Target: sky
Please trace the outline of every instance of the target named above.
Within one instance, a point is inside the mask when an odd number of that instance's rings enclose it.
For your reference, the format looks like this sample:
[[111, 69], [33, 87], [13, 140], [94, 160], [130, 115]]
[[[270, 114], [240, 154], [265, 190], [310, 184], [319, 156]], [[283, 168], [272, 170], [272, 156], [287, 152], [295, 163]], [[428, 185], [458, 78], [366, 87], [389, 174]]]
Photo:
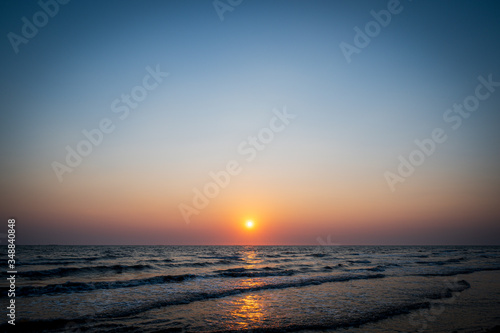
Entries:
[[[16, 218], [17, 244], [274, 245], [329, 245], [500, 244], [500, 42], [499, 2], [495, 1], [247, 1], [65, 1], [45, 0], [1, 3], [0, 83], [1, 105], [1, 210], [3, 219]], [[252, 229], [245, 226], [247, 220], [255, 221]]]

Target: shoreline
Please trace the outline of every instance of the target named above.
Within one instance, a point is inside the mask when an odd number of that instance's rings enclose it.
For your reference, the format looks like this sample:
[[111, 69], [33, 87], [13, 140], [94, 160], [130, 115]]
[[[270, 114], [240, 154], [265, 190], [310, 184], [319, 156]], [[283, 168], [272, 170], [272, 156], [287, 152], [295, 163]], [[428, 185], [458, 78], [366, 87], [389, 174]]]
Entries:
[[451, 298], [441, 300], [436, 302], [437, 306], [433, 311], [433, 305], [426, 308], [414, 310], [407, 314], [403, 314], [354, 327], [330, 330], [324, 332], [358, 333], [411, 332], [456, 333], [500, 333], [500, 307], [494, 305], [500, 303], [500, 271], [481, 271], [472, 273], [456, 275], [457, 280], [464, 280], [470, 283], [471, 287], [455, 295]]

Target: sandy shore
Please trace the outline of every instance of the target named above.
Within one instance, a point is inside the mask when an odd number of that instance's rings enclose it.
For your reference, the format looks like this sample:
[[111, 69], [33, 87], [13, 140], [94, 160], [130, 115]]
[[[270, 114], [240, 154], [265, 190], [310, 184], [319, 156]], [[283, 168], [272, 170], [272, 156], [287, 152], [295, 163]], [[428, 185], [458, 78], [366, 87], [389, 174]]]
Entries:
[[[401, 315], [353, 328], [335, 330], [334, 332], [365, 333], [383, 333], [422, 332], [445, 333], [500, 333], [500, 271], [484, 271], [470, 274], [458, 275], [458, 280], [464, 280], [470, 283], [470, 288], [447, 299], [435, 302], [430, 308], [413, 311], [409, 314]], [[450, 277], [443, 277], [443, 281], [450, 280]]]

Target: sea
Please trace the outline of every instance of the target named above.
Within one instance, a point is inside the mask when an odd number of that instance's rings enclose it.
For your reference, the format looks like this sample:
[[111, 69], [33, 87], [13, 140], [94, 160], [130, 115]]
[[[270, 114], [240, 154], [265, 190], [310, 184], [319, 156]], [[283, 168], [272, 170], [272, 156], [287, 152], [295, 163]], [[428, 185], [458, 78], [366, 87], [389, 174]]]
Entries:
[[[23, 332], [373, 332], [433, 332], [442, 333], [484, 332], [500, 325], [500, 247], [489, 246], [50, 246], [16, 246], [16, 331]], [[4, 313], [1, 331], [12, 331]]]

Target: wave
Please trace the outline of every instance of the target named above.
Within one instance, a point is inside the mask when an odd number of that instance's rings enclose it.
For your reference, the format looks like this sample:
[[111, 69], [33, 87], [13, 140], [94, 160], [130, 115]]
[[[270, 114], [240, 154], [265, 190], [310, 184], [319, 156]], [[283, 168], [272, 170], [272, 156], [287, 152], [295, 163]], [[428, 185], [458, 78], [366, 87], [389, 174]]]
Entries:
[[135, 287], [146, 285], [152, 285], [168, 283], [175, 283], [182, 282], [189, 279], [200, 278], [251, 278], [262, 277], [285, 276], [291, 276], [304, 272], [294, 270], [266, 267], [259, 269], [246, 269], [242, 267], [230, 269], [214, 271], [215, 274], [199, 275], [192, 274], [174, 275], [163, 275], [140, 279], [135, 279], [109, 282], [105, 281], [93, 282], [67, 282], [60, 284], [52, 284], [44, 286], [22, 286], [18, 288], [18, 296], [38, 296], [46, 294], [49, 295], [71, 293], [84, 292], [102, 289], [113, 289]]
[[464, 261], [468, 260], [467, 259], [463, 257], [458, 257], [460, 258], [452, 258], [445, 261], [447, 262], [454, 263]]
[[290, 276], [296, 274], [297, 272], [293, 270], [285, 270], [278, 268], [265, 267], [261, 270], [249, 269], [242, 268], [236, 268], [224, 270], [220, 270], [216, 271], [217, 275], [223, 277], [259, 277], [280, 276]]
[[415, 261], [416, 264], [423, 265], [427, 265], [440, 266], [445, 265], [445, 262], [441, 261]]
[[136, 271], [149, 269], [154, 267], [150, 265], [137, 264], [135, 265], [118, 265], [106, 266], [102, 265], [98, 266], [72, 267], [65, 267], [53, 269], [28, 271], [20, 273], [24, 277], [31, 279], [39, 279], [59, 277], [64, 277], [73, 275], [77, 274], [96, 273], [111, 273], [118, 274], [130, 271]]
[[102, 257], [85, 257], [83, 258], [70, 258], [66, 260], [62, 259], [38, 258], [39, 259], [44, 259], [42, 260], [38, 260], [23, 262], [22, 260], [17, 263], [19, 266], [40, 265], [62, 265], [75, 264], [79, 264], [83, 262], [89, 262], [98, 260], [107, 259], [108, 258]]
[[[133, 309], [122, 310], [112, 314], [113, 317], [123, 317], [137, 314], [158, 308], [169, 306], [184, 304], [188, 304], [193, 302], [219, 298], [263, 290], [282, 289], [301, 287], [312, 285], [318, 285], [326, 283], [339, 282], [364, 279], [377, 279], [386, 277], [382, 274], [370, 274], [368, 275], [354, 275], [332, 276], [318, 277], [302, 279], [297, 281], [291, 281], [248, 287], [242, 287], [225, 290], [221, 290], [210, 292], [200, 292], [189, 294], [184, 294], [177, 298], [166, 300], [158, 300], [151, 303], [139, 306]], [[98, 317], [105, 316], [109, 316], [110, 314], [103, 313], [102, 315], [98, 315]]]
[[309, 254], [306, 256], [317, 257], [319, 258], [329, 256], [329, 254], [323, 253], [312, 253], [314, 254]]
[[103, 289], [113, 289], [135, 287], [146, 285], [151, 285], [169, 283], [182, 282], [196, 277], [196, 275], [188, 274], [182, 275], [170, 275], [158, 276], [142, 279], [135, 279], [122, 281], [104, 282], [106, 281], [94, 282], [68, 282], [61, 284], [53, 284], [41, 287], [29, 286], [22, 286], [18, 288], [18, 296], [34, 296], [81, 292]]
[[491, 271], [500, 270], [500, 267], [484, 267], [480, 268], [465, 268], [451, 269], [446, 271], [438, 272], [426, 273], [414, 274], [417, 276], [435, 277], [436, 276], [450, 276], [464, 274], [470, 274], [475, 272], [486, 271]]
[[221, 255], [219, 256], [200, 256], [197, 258], [204, 259], [213, 259], [228, 260], [239, 261], [243, 261], [243, 259], [239, 256], [225, 256]]
[[73, 260], [68, 261], [54, 260], [54, 261], [26, 262], [19, 261], [17, 264], [19, 266], [36, 266], [41, 265], [39, 266], [54, 265], [66, 265], [77, 264], [81, 263], [81, 261]]
[[46, 258], [38, 256], [34, 261], [29, 261], [23, 262], [21, 259], [16, 265], [23, 266], [49, 265], [59, 265], [80, 264], [83, 262], [89, 262], [101, 260], [115, 259], [122, 258], [115, 255], [106, 255], [104, 256], [84, 257], [80, 258], [76, 258], [58, 259], [54, 259]]
[[372, 262], [368, 260], [367, 260], [349, 260], [346, 262], [353, 264], [368, 264]]
[[[100, 321], [105, 325], [105, 321], [110, 318], [127, 317], [159, 308], [184, 304], [210, 299], [214, 299], [267, 289], [281, 289], [333, 282], [361, 279], [382, 278], [382, 274], [377, 275], [333, 277], [321, 279], [312, 279], [308, 281], [302, 281], [247, 288], [240, 288], [223, 291], [200, 293], [196, 293], [167, 301], [160, 300], [139, 306], [135, 308], [89, 315], [71, 319], [62, 319], [27, 321], [23, 321], [15, 324], [22, 331], [64, 329], [69, 322], [83, 326], [87, 324], [93, 326]], [[382, 320], [403, 314], [407, 314], [419, 309], [429, 308], [438, 300], [451, 298], [457, 293], [470, 288], [470, 284], [464, 280], [460, 280], [440, 292], [432, 291], [423, 293], [416, 299], [398, 304], [392, 304], [374, 309], [368, 313], [353, 314], [352, 316], [341, 318], [332, 317], [318, 321], [312, 320], [306, 323], [292, 323], [283, 325], [279, 327], [261, 327], [256, 330], [260, 332], [285, 332], [305, 330], [317, 330], [336, 329], [352, 327], [357, 327], [361, 325]], [[151, 331], [144, 327], [137, 327], [137, 331]], [[218, 330], [213, 332], [225, 333], [234, 331]], [[6, 324], [2, 324], [1, 328], [7, 328]]]
[[18, 288], [18, 296], [37, 296], [46, 294], [48, 295], [81, 292], [103, 289], [113, 289], [135, 287], [146, 285], [152, 285], [168, 283], [175, 283], [182, 282], [189, 279], [200, 278], [215, 278], [219, 277], [240, 278], [270, 277], [275, 276], [290, 276], [299, 273], [298, 271], [265, 267], [261, 270], [254, 270], [242, 268], [238, 268], [216, 271], [216, 274], [200, 275], [189, 274], [177, 275], [164, 275], [141, 279], [136, 279], [108, 282], [104, 281], [94, 282], [67, 282], [60, 284], [52, 284], [40, 287], [34, 286], [22, 286]]
[[376, 265], [378, 266], [367, 268], [366, 270], [377, 272], [380, 272], [385, 271], [385, 267], [380, 265]]
[[172, 263], [169, 262], [158, 264], [158, 266], [165, 267], [206, 267], [210, 266], [229, 265], [234, 265], [235, 263], [234, 261], [223, 259], [220, 260], [215, 262], [208, 262], [204, 261], [198, 262], [194, 262]]
[[141, 260], [142, 262], [159, 263], [172, 262], [175, 260], [168, 258], [166, 259], [155, 259]]
[[419, 261], [415, 261], [416, 264], [432, 265], [436, 266], [440, 266], [445, 265], [448, 263], [456, 263], [464, 261], [468, 260], [467, 259], [463, 257], [458, 257], [460, 258], [452, 258], [442, 261], [444, 260], [432, 261], [422, 261], [424, 260]]

